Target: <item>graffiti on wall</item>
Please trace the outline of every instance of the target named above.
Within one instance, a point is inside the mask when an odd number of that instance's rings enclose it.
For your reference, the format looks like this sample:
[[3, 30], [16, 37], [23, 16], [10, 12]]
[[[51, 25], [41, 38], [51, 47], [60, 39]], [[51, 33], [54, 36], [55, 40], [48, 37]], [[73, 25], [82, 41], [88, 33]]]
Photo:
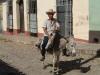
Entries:
[[78, 19], [75, 25], [76, 26], [81, 26], [79, 25], [83, 26], [81, 25], [87, 25], [88, 23], [88, 16], [87, 15], [83, 16], [84, 15], [78, 15], [77, 18]]

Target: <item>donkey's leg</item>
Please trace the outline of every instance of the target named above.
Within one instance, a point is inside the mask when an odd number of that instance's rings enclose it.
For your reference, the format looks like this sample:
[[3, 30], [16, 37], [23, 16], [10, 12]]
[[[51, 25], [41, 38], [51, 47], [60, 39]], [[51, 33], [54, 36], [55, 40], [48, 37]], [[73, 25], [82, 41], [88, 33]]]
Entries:
[[74, 45], [72, 48], [72, 56], [76, 56], [76, 51]]
[[57, 66], [56, 64], [57, 68], [57, 73], [56, 74], [58, 75], [60, 70], [59, 67], [59, 63], [60, 55], [60, 51], [57, 51]]
[[55, 53], [53, 51], [53, 72], [55, 72], [56, 68], [55, 66], [56, 64], [57, 59]]
[[55, 74], [55, 71], [58, 75], [59, 69], [59, 61], [60, 51], [56, 51], [54, 52], [53, 53], [53, 71]]

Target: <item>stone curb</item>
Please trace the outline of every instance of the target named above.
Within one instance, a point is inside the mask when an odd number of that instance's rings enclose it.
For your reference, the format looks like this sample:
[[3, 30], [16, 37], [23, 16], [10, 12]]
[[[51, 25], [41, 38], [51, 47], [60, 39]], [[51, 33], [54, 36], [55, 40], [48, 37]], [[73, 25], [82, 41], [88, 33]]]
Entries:
[[76, 50], [78, 54], [82, 54], [89, 55], [96, 55], [97, 54], [97, 50], [90, 50], [86, 49], [88, 50], [84, 49], [78, 49]]

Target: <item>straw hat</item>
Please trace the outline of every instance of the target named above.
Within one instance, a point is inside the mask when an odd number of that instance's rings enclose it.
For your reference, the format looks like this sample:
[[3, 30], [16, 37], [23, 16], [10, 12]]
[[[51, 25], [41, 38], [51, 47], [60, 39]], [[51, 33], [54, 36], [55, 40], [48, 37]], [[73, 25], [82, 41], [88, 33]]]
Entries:
[[47, 14], [55, 14], [56, 13], [53, 9], [49, 9], [46, 13]]

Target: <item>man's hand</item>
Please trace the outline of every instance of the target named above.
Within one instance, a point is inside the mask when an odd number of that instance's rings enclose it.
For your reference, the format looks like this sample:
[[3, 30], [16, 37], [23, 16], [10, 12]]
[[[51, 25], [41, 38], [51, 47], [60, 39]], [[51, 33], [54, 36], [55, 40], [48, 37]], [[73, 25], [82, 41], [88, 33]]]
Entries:
[[44, 27], [43, 26], [43, 30], [46, 35], [49, 35], [46, 28]]
[[52, 36], [52, 33], [51, 33], [49, 34], [48, 35], [49, 40]]
[[59, 27], [55, 27], [53, 32], [56, 32], [60, 30], [60, 28]]

